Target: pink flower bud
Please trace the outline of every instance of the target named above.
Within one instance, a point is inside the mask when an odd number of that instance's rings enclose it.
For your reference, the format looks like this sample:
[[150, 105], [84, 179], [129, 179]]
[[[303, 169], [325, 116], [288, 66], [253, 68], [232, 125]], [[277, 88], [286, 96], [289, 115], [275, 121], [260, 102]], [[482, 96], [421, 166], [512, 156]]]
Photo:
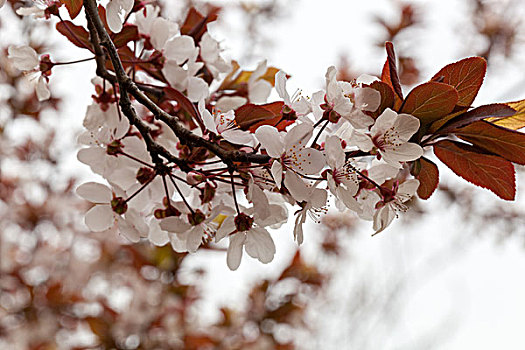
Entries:
[[192, 171], [188, 173], [186, 177], [186, 181], [191, 185], [196, 185], [201, 183], [205, 181], [206, 179], [206, 177], [201, 173], [194, 171]]

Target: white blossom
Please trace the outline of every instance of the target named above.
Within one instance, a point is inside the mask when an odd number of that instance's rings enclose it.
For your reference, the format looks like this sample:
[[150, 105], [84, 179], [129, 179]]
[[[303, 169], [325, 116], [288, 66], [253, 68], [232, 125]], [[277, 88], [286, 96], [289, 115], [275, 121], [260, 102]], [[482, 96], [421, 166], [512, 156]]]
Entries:
[[134, 0], [110, 0], [106, 8], [106, 19], [110, 30], [115, 33], [119, 33], [122, 29], [124, 20], [131, 11], [134, 4]]
[[398, 114], [390, 109], [386, 109], [377, 119], [371, 129], [370, 134], [366, 134], [356, 131], [352, 135], [350, 142], [356, 145], [362, 150], [366, 152], [376, 149], [380, 154], [383, 160], [394, 167], [400, 168], [402, 162], [415, 160], [421, 157], [424, 152], [421, 146], [407, 141], [418, 131], [420, 124], [419, 119], [413, 116], [406, 114]]
[[232, 143], [250, 146], [254, 146], [255, 140], [254, 135], [239, 128], [235, 120], [235, 115], [233, 109], [225, 113], [218, 112], [211, 114], [205, 107], [205, 103], [203, 99], [201, 99], [198, 104], [198, 108], [206, 128], [210, 131], [221, 136], [226, 140]]
[[284, 182], [291, 195], [297, 202], [301, 206], [301, 210], [296, 213], [297, 217], [295, 222], [294, 233], [294, 237], [299, 244], [302, 244], [303, 240], [303, 230], [302, 226], [306, 220], [307, 215], [309, 215], [316, 221], [318, 221], [318, 215], [326, 211], [325, 207], [327, 199], [327, 192], [314, 186], [309, 185], [302, 180], [299, 176], [292, 172], [287, 172]]
[[379, 203], [380, 206], [374, 215], [374, 222], [373, 227], [377, 234], [378, 233], [384, 230], [393, 220], [396, 216], [396, 211], [406, 211], [408, 208], [404, 203], [414, 196], [419, 186], [419, 181], [415, 179], [411, 179], [400, 184], [399, 186], [395, 185], [390, 196], [383, 199], [383, 201]]
[[326, 164], [322, 153], [310, 147], [306, 147], [306, 144], [311, 137], [313, 132], [313, 126], [309, 123], [301, 123], [290, 129], [283, 137], [274, 126], [264, 125], [258, 128], [255, 133], [256, 138], [266, 150], [269, 156], [275, 159], [272, 165], [271, 172], [278, 187], [280, 188], [282, 181], [282, 176], [283, 170], [289, 169], [303, 175], [309, 175], [318, 173]]
[[44, 76], [40, 70], [39, 66], [40, 62], [37, 52], [32, 48], [28, 46], [8, 46], [8, 57], [16, 68], [24, 72], [30, 81], [34, 85], [38, 100], [43, 101], [50, 98], [50, 92], [47, 83], [47, 77]]

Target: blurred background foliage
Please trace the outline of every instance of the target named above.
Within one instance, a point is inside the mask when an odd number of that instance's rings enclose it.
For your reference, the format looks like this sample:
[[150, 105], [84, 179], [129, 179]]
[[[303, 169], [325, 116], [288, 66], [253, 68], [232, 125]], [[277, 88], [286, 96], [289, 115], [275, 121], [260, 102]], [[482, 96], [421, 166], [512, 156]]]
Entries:
[[[429, 327], [416, 327], [412, 335], [405, 337], [407, 325], [400, 325], [408, 290], [433, 278], [445, 261], [455, 260], [475, 239], [488, 234], [492, 243], [518, 238], [522, 243], [525, 235], [523, 206], [519, 203], [506, 203], [468, 184], [445, 177], [431, 202], [412, 200], [411, 209], [394, 230], [390, 230], [373, 239], [391, 243], [390, 235], [402, 236], [411, 231], [427, 232], [426, 227], [434, 225], [432, 233], [449, 230], [447, 223], [461, 222], [462, 235], [449, 237], [432, 256], [425, 255], [414, 269], [407, 269], [401, 254], [391, 253], [400, 248], [401, 240], [381, 253], [393, 255], [393, 262], [368, 269], [378, 250], [367, 251], [370, 233], [351, 218], [334, 211], [324, 217], [321, 227], [310, 227], [311, 243], [300, 249], [291, 248], [281, 262], [262, 266], [271, 272], [246, 279], [239, 290], [220, 283], [221, 277], [210, 279], [210, 274], [224, 273], [212, 269], [217, 260], [224, 264], [225, 255], [220, 247], [212, 247], [194, 257], [175, 253], [170, 246], [158, 247], [145, 243], [131, 245], [116, 233], [111, 235], [90, 233], [81, 222], [88, 205], [74, 195], [74, 189], [85, 175], [74, 166], [75, 130], [79, 130], [86, 96], [80, 102], [67, 85], [49, 101], [40, 104], [25, 79], [7, 61], [7, 45], [15, 43], [29, 43], [39, 54], [56, 52], [67, 57], [68, 49], [53, 31], [53, 22], [24, 19], [13, 12], [27, 1], [9, 0], [0, 17], [0, 274], [0, 349], [52, 349], [341, 349], [440, 348], [456, 331], [461, 321], [455, 303]], [[504, 100], [523, 85], [523, 75], [513, 80], [505, 78], [520, 70], [525, 29], [522, 22], [524, 7], [522, 1], [493, 1], [469, 0], [463, 2], [459, 23], [447, 18], [457, 31], [456, 45], [438, 47], [434, 50], [450, 50], [449, 55], [479, 55], [486, 58], [490, 66], [488, 87], [484, 91]], [[300, 1], [201, 2], [188, 0], [180, 2], [158, 2], [169, 17], [182, 19], [191, 6], [202, 12], [221, 10], [215, 28], [243, 65], [253, 65], [263, 57], [272, 57], [271, 65], [279, 66], [279, 49], [295, 38], [275, 37], [269, 29], [277, 23], [292, 22]], [[430, 64], [416, 39], [437, 30], [429, 12], [431, 6], [423, 2], [403, 2], [390, 0], [365, 19], [367, 26], [373, 26], [375, 38], [366, 42], [379, 63], [384, 59], [383, 46], [385, 41], [393, 41], [398, 51], [401, 83], [408, 87], [427, 78]], [[380, 74], [381, 64], [373, 70], [354, 59], [364, 47], [351, 44], [353, 36], [360, 36], [360, 26], [350, 20], [348, 33], [330, 33], [326, 23], [306, 23], [299, 21], [304, 26], [318, 25], [326, 34], [326, 45], [331, 45], [330, 36], [347, 36], [349, 43], [344, 51], [326, 50], [329, 59], [338, 63], [339, 79], [351, 80], [363, 73]], [[214, 293], [231, 293], [230, 304], [208, 300], [225, 300]], [[349, 17], [360, 17], [359, 9], [347, 4]], [[322, 84], [323, 65], [312, 77]], [[419, 241], [411, 240], [408, 249], [419, 249]], [[322, 51], [324, 47], [315, 47], [313, 42], [309, 49]], [[59, 87], [62, 81], [58, 78], [51, 86]]]

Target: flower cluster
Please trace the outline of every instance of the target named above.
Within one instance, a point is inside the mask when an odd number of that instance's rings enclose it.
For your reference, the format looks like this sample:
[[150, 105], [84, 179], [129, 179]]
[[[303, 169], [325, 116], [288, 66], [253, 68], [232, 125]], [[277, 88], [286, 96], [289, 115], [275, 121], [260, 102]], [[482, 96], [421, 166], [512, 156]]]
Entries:
[[[288, 75], [261, 61], [254, 71], [243, 71], [235, 61], [227, 61], [222, 54], [221, 45], [208, 33], [206, 25], [209, 18], [194, 11], [182, 25], [159, 16], [159, 9], [151, 5], [133, 6], [133, 1], [111, 0], [106, 7], [106, 28], [102, 24], [95, 1], [85, 1], [90, 41], [98, 62], [111, 59], [111, 64], [98, 67], [93, 104], [88, 107], [83, 123], [86, 130], [78, 139], [83, 146], [77, 158], [106, 180], [109, 186], [91, 182], [78, 187], [77, 194], [94, 204], [85, 217], [85, 224], [94, 231], [116, 230], [133, 243], [145, 238], [158, 246], [170, 243], [176, 252], [194, 252], [201, 248], [228, 240], [227, 265], [234, 270], [240, 265], [243, 252], [263, 263], [273, 261], [275, 246], [270, 231], [286, 222], [291, 211], [296, 216], [293, 234], [298, 244], [303, 243], [303, 226], [309, 217], [316, 223], [325, 212], [332, 201], [338, 209], [372, 222], [375, 232], [383, 231], [401, 211], [407, 210], [406, 202], [416, 193], [419, 181], [410, 177], [412, 163], [423, 155], [423, 148], [410, 140], [420, 129], [420, 120], [410, 114], [398, 113], [385, 103], [375, 77], [365, 76], [351, 82], [337, 80], [337, 69], [332, 67], [327, 68], [325, 88], [306, 97], [301, 93], [290, 94], [287, 89]], [[26, 71], [42, 72], [36, 83], [39, 100], [50, 97], [45, 82], [55, 63], [42, 64], [34, 50], [26, 47], [11, 47], [8, 53], [16, 68]], [[279, 96], [279, 101], [267, 102], [273, 88]], [[118, 46], [107, 44], [110, 32]], [[130, 83], [124, 80], [129, 72], [134, 72]], [[140, 50], [130, 51], [129, 41]]]

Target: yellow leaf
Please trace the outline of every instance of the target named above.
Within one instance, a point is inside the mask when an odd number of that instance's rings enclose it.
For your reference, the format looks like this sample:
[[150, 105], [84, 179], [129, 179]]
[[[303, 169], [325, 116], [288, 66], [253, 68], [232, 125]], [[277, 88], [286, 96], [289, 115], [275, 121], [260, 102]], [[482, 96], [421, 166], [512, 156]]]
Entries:
[[219, 229], [225, 219], [227, 218], [227, 216], [222, 214], [220, 214], [212, 221], [218, 224], [218, 227]]
[[525, 127], [525, 100], [518, 101], [506, 103], [504, 103], [508, 106], [516, 110], [516, 114], [512, 116], [500, 119], [496, 118], [487, 118], [486, 120], [495, 124], [502, 127], [514, 130], [517, 130]]
[[[250, 78], [254, 71], [247, 71], [241, 70], [239, 73], [239, 66], [237, 62], [233, 61], [232, 65], [233, 69], [224, 80], [219, 89], [220, 90], [235, 90], [239, 88], [241, 84], [247, 84]], [[275, 75], [280, 69], [273, 67], [268, 67], [265, 73], [259, 78], [267, 81], [273, 86], [275, 86]]]

